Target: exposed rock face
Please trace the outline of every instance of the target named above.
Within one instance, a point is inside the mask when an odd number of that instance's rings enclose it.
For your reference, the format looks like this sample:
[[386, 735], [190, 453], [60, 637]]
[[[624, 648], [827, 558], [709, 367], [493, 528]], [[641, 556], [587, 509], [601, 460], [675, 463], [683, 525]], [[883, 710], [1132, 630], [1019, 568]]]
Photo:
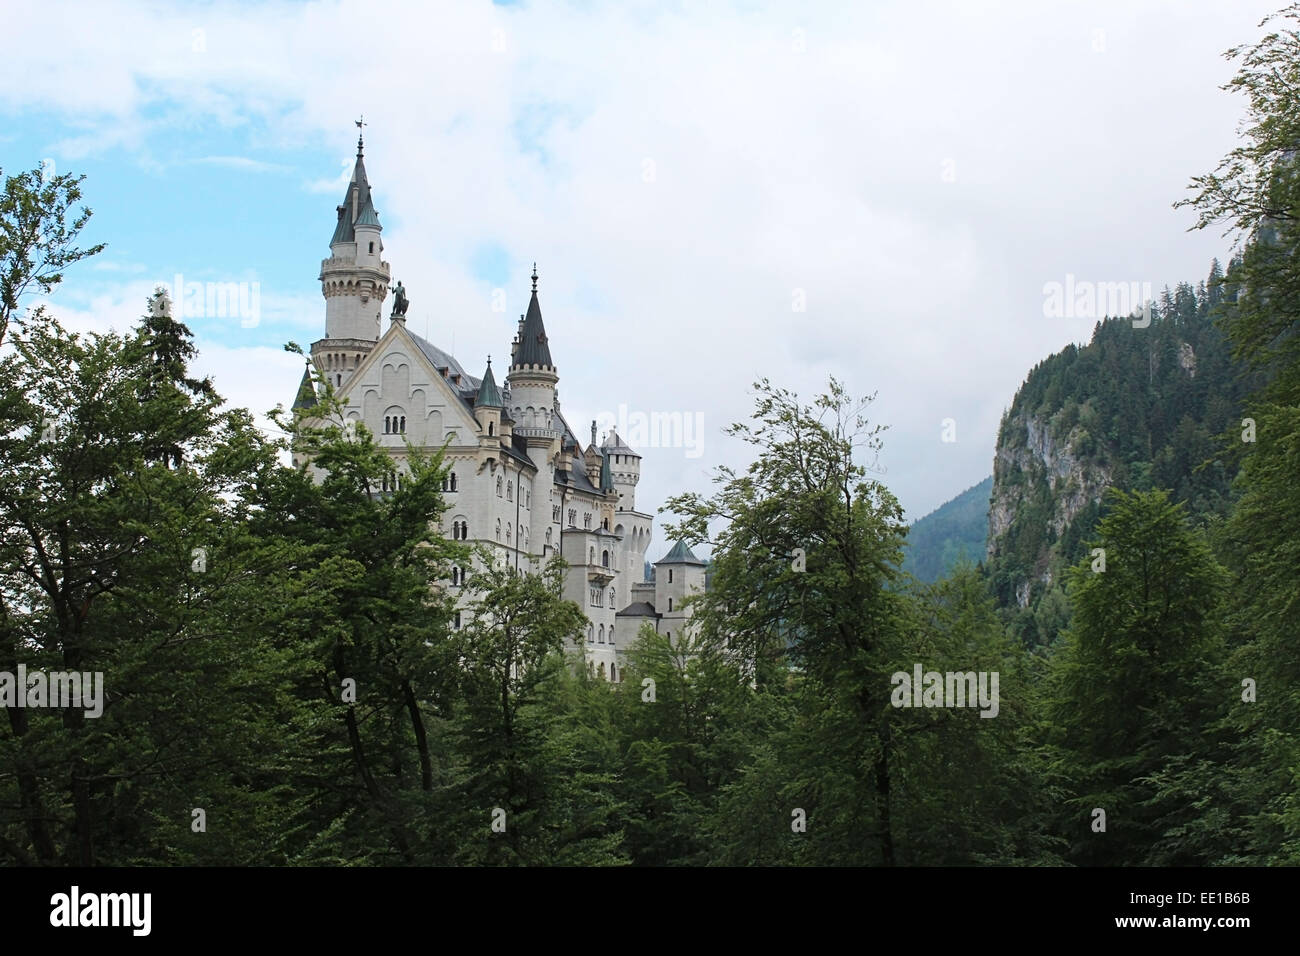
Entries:
[[1057, 542], [1083, 509], [1100, 501], [1111, 482], [1111, 469], [1097, 462], [1085, 462], [1077, 447], [1088, 431], [1077, 421], [1067, 432], [1059, 414], [1048, 420], [1042, 416], [1019, 412], [1004, 420], [995, 456], [993, 489], [990, 503], [988, 559], [1000, 557], [1016, 522], [1037, 522], [1040, 527], [1014, 529], [1037, 537], [1044, 543], [1034, 563], [1015, 584], [1016, 602], [1023, 608], [1030, 602], [1034, 578], [1046, 586], [1052, 583]]

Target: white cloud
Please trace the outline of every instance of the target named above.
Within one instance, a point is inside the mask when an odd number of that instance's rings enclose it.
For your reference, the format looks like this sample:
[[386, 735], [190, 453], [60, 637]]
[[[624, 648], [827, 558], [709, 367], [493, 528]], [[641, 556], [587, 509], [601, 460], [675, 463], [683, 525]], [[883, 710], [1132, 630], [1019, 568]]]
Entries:
[[[858, 393], [879, 391], [874, 417], [891, 425], [882, 459], [889, 483], [916, 517], [988, 474], [999, 415], [1034, 362], [1091, 332], [1092, 322], [1043, 319], [1041, 285], [1068, 272], [1103, 280], [1196, 281], [1223, 250], [1216, 235], [1183, 233], [1191, 217], [1170, 209], [1191, 175], [1209, 169], [1230, 145], [1241, 104], [1217, 88], [1232, 73], [1221, 49], [1252, 38], [1273, 1], [1070, 5], [962, 3], [659, 5], [537, 3], [521, 6], [338, 3], [207, 6], [182, 11], [150, 4], [19, 6], [0, 75], [0, 109], [54, 111], [84, 127], [69, 153], [121, 148], [147, 158], [149, 138], [167, 126], [206, 122], [350, 155], [355, 115], [366, 114], [367, 165], [385, 224], [385, 254], [411, 295], [411, 327], [450, 347], [476, 375], [486, 353], [504, 354], [528, 289], [523, 263], [540, 262], [543, 309], [561, 373], [561, 400], [580, 435], [586, 418], [624, 402], [636, 409], [703, 413], [711, 437], [700, 460], [669, 449], [648, 450], [640, 498], [654, 506], [676, 490], [705, 488], [704, 470], [740, 453], [718, 430], [750, 410], [749, 382], [763, 374], [810, 397], [833, 372]], [[271, 351], [232, 350], [225, 394], [260, 411], [273, 379], [286, 401], [298, 379]], [[516, 262], [506, 314], [491, 312], [491, 290], [467, 269], [483, 242], [501, 243]], [[324, 170], [306, 189], [340, 194], [345, 181]], [[334, 208], [323, 201], [318, 219], [301, 225], [327, 236]], [[313, 301], [294, 314], [323, 323], [323, 303]], [[940, 442], [941, 420], [957, 420], [958, 442]], [[806, 296], [807, 312], [791, 309], [796, 289]]]

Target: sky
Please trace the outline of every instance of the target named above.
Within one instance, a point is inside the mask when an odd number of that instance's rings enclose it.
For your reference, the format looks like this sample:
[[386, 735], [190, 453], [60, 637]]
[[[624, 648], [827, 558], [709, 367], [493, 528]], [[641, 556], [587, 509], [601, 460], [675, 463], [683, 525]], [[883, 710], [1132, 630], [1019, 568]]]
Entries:
[[914, 520], [990, 475], [999, 420], [1030, 368], [1053, 351], [1088, 339], [1100, 313], [1047, 307], [1050, 283], [1136, 283], [1153, 289], [1202, 278], [1233, 246], [1215, 230], [1189, 231], [1194, 215], [1172, 205], [1232, 147], [1245, 102], [1220, 88], [1234, 73], [1224, 49], [1260, 37], [1259, 22], [1282, 2], [1148, 2], [555, 2], [59, 3], [5, 0], [6, 56], [0, 59], [0, 169], [85, 173], [84, 200], [95, 212], [84, 239], [109, 244], [103, 253], [74, 267], [47, 305], [72, 329], [128, 328], [158, 283], [244, 283], [240, 315], [185, 315], [200, 348], [198, 367], [230, 402], [260, 413], [293, 399], [302, 363], [282, 347], [324, 336], [319, 273], [354, 159], [358, 117], [364, 116], [366, 166], [383, 228], [384, 256], [411, 299], [407, 323], [480, 375], [490, 353], [504, 366], [535, 263], [564, 415], [584, 439], [591, 420], [682, 422], [645, 436], [638, 507], [655, 512], [674, 493], [709, 490], [716, 466], [745, 467], [750, 451], [721, 430], [753, 412], [753, 382], [764, 377], [810, 402], [834, 375], [855, 395], [875, 394], [868, 416], [887, 427], [876, 470]]

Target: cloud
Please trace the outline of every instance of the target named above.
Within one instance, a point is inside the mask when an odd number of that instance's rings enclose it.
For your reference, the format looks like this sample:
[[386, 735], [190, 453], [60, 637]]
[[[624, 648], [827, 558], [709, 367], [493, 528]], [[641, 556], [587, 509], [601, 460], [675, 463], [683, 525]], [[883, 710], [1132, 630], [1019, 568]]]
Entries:
[[[49, 8], [19, 1], [8, 54], [0, 64], [0, 110], [54, 112], [83, 129], [64, 149], [117, 150], [140, 160], [164, 137], [194, 125], [223, 129], [234, 144], [321, 151], [334, 158], [303, 188], [331, 197], [302, 229], [328, 234], [351, 164], [357, 114], [366, 114], [366, 163], [385, 226], [385, 255], [412, 298], [409, 321], [477, 372], [487, 353], [503, 354], [526, 302], [528, 265], [539, 262], [543, 311], [560, 371], [563, 408], [581, 435], [585, 419], [624, 403], [637, 410], [702, 414], [708, 435], [698, 460], [677, 449], [648, 449], [638, 500], [653, 507], [680, 489], [706, 490], [708, 468], [746, 455], [720, 428], [750, 412], [750, 383], [763, 375], [810, 398], [833, 373], [857, 393], [878, 392], [872, 416], [890, 425], [880, 463], [913, 518], [988, 475], [999, 418], [1028, 369], [1046, 354], [1090, 335], [1092, 321], [1044, 319], [1041, 286], [1068, 273], [1101, 280], [1195, 281], [1222, 250], [1217, 236], [1185, 233], [1191, 216], [1170, 209], [1192, 175], [1212, 167], [1230, 145], [1241, 104], [1217, 89], [1231, 74], [1221, 49], [1253, 37], [1272, 0], [1234, 5], [1107, 2], [1087, 5], [945, 3], [664, 5], [540, 2], [514, 7], [336, 2], [172, 8], [140, 3]], [[272, 376], [289, 396], [298, 376], [267, 354], [222, 341], [244, 364], [230, 364], [227, 394], [255, 407]], [[492, 286], [475, 276], [484, 246], [498, 248], [510, 271], [505, 312], [493, 312]], [[322, 301], [287, 304], [281, 321], [324, 329]], [[958, 442], [941, 442], [943, 419], [956, 420]], [[47, 56], [49, 35], [60, 36], [61, 56]]]

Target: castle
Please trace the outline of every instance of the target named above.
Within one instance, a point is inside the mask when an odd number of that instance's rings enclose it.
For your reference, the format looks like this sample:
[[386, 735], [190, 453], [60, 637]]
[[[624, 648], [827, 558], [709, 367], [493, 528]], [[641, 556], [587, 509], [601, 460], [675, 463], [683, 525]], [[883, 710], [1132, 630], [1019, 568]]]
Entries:
[[[500, 387], [488, 358], [481, 378], [469, 374], [456, 358], [408, 329], [405, 318], [408, 302], [402, 283], [396, 284], [387, 332], [382, 329], [383, 304], [390, 291], [390, 265], [383, 260], [382, 229], [365, 169], [363, 140], [359, 137], [355, 166], [319, 276], [326, 304], [325, 336], [311, 345], [311, 361], [335, 389], [348, 422], [363, 422], [392, 456], [400, 482], [407, 442], [428, 455], [446, 443], [444, 459], [450, 470], [443, 489], [447, 503], [442, 530], [450, 538], [486, 547], [499, 563], [532, 573], [556, 554], [567, 562], [562, 595], [584, 609], [587, 619], [585, 654], [592, 671], [617, 682], [622, 675], [623, 657], [645, 621], [669, 636], [683, 632], [689, 612], [681, 606], [688, 594], [704, 589], [705, 565], [680, 541], [656, 565], [652, 581], [645, 580], [645, 555], [652, 537], [653, 515], [637, 510], [635, 497], [642, 457], [611, 430], [598, 446], [595, 421], [585, 448], [561, 412], [557, 386], [559, 377], [542, 317], [534, 266], [530, 301], [511, 342], [510, 365]], [[316, 396], [310, 374], [305, 371], [294, 408], [315, 406]], [[465, 587], [467, 569], [456, 568], [444, 586], [461, 590], [460, 607], [470, 604]]]

